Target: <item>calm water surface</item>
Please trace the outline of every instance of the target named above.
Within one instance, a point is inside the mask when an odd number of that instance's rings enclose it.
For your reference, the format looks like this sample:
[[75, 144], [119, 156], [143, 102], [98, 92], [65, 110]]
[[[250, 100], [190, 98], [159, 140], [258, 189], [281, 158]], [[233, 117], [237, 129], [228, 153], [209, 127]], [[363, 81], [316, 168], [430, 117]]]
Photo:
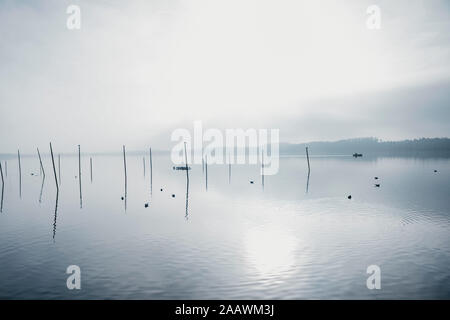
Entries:
[[[77, 157], [63, 156], [61, 162], [61, 185], [55, 217], [56, 191], [50, 158], [44, 157], [46, 177], [42, 186], [37, 157], [22, 157], [22, 199], [19, 198], [17, 161], [9, 158], [0, 223], [0, 298], [26, 299], [81, 298], [110, 299], [126, 298], [137, 299], [295, 299], [316, 298], [383, 299], [450, 298], [450, 159], [314, 157], [307, 192], [307, 169], [304, 157], [285, 157], [280, 160], [279, 175], [266, 177], [263, 189], [257, 166], [233, 166], [230, 184], [227, 166], [208, 165], [208, 191], [201, 166], [193, 166], [190, 176], [188, 199], [186, 208], [186, 171], [174, 171], [168, 156], [153, 156], [153, 183], [151, 191], [148, 166], [144, 178], [142, 156], [127, 156], [128, 172], [127, 209], [121, 198], [124, 194], [123, 159], [119, 156], [94, 156], [93, 161], [93, 182], [89, 174], [89, 157], [82, 157], [82, 185], [83, 201], [80, 209]], [[381, 267], [381, 290], [368, 290], [366, 286], [366, 268], [373, 263]], [[81, 290], [67, 290], [65, 269], [70, 265], [78, 265], [81, 269]]]

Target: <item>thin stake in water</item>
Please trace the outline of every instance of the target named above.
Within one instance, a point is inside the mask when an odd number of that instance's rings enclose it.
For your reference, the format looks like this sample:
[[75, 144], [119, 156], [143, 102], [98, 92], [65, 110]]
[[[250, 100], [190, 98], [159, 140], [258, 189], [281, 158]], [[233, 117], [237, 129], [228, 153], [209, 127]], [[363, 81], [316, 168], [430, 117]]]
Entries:
[[310, 171], [310, 167], [309, 156], [308, 147], [306, 147], [306, 154], [307, 158], [308, 170], [307, 180], [306, 189], [306, 193], [308, 193], [309, 187]]
[[58, 191], [56, 196], [55, 203], [55, 209], [54, 214], [53, 231], [53, 240], [55, 239], [57, 223], [57, 213], [58, 205], [59, 193]]
[[57, 178], [56, 169], [53, 153], [52, 146], [50, 142], [50, 149], [52, 161], [53, 169], [57, 191], [55, 202], [55, 211], [54, 215], [53, 232], [53, 239], [55, 239], [56, 229], [57, 210], [58, 206], [59, 192], [59, 186]]
[[93, 178], [93, 174], [92, 170], [93, 172], [92, 167], [92, 157], [90, 157], [90, 180], [92, 184]]
[[186, 202], [185, 209], [186, 207], [185, 214], [185, 219], [188, 220], [188, 209], [189, 193], [189, 183], [187, 180], [186, 189]]
[[306, 147], [306, 152], [307, 160], [308, 168], [308, 172], [310, 172], [310, 163], [309, 156], [308, 147]]
[[39, 148], [37, 148], [37, 151], [40, 163], [40, 174], [42, 173], [43, 176], [42, 177], [41, 190], [40, 188], [39, 203], [43, 202], [42, 201], [42, 196], [44, 184], [46, 176], [45, 175], [45, 171], [43, 167], [42, 161], [40, 153]]
[[21, 169], [21, 163], [20, 156], [20, 152], [18, 149], [18, 160], [19, 176], [19, 195], [21, 199], [22, 196], [22, 186]]
[[123, 151], [124, 169], [124, 182], [125, 192], [124, 196], [125, 206], [125, 211], [127, 207], [127, 173], [126, 160], [126, 156], [125, 145], [123, 145]]
[[45, 171], [43, 167], [41, 156], [39, 150], [39, 148], [37, 148], [37, 151], [40, 163], [40, 170], [42, 173], [45, 179]]
[[310, 172], [308, 170], [307, 180], [306, 189], [306, 193], [308, 193], [309, 187]]
[[2, 187], [4, 184], [4, 179], [2, 167], [1, 162], [0, 163], [0, 173], [2, 181]]
[[188, 204], [189, 186], [189, 170], [187, 156], [186, 146], [186, 142], [184, 142], [185, 157], [186, 169], [186, 203], [186, 207], [185, 218], [188, 219]]
[[42, 178], [41, 189], [40, 188], [39, 203], [43, 202], [42, 201], [42, 199], [43, 189], [45, 181], [45, 174]]
[[81, 172], [81, 158], [80, 145], [78, 145], [78, 151], [79, 169], [79, 177], [78, 175], [79, 181], [79, 185], [80, 203], [80, 210], [82, 207], [82, 189]]
[[189, 175], [188, 171], [189, 171], [187, 158], [186, 143], [185, 141], [184, 143], [185, 158], [186, 168], [186, 175], [188, 183], [189, 181]]
[[60, 160], [61, 160], [60, 154], [58, 154], [58, 173], [59, 185], [61, 185], [61, 164]]
[[52, 147], [51, 141], [50, 143], [50, 149], [52, 161], [53, 168], [55, 181], [56, 186], [57, 190], [57, 194], [59, 193], [59, 189], [57, 177], [56, 173], [56, 169], [54, 159]]
[[0, 172], [2, 183], [2, 188], [0, 204], [0, 214], [2, 211], [3, 207], [3, 203], [4, 187], [4, 180], [2, 167], [0, 162]]

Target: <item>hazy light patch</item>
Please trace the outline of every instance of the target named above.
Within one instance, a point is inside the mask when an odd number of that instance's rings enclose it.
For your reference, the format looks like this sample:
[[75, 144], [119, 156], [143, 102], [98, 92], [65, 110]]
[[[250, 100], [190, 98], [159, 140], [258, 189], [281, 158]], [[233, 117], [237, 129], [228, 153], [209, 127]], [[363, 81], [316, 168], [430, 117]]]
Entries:
[[256, 227], [247, 231], [245, 236], [244, 243], [249, 264], [258, 271], [259, 274], [263, 276], [281, 276], [290, 270], [295, 265], [294, 252], [297, 246], [297, 240], [287, 228], [282, 227], [275, 225], [266, 225], [261, 227]]

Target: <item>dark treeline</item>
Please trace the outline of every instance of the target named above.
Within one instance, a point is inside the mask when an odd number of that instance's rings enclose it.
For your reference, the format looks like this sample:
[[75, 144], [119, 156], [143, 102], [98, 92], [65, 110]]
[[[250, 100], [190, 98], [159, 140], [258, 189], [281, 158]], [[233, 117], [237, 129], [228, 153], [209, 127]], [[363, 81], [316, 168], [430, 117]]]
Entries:
[[450, 138], [424, 138], [411, 140], [395, 141], [382, 141], [376, 138], [358, 138], [329, 142], [315, 142], [295, 144], [280, 143], [280, 154], [305, 154], [305, 147], [308, 146], [311, 154], [322, 155], [350, 155], [354, 153], [361, 153], [371, 155], [414, 156], [434, 156], [445, 157], [450, 156]]
[[[370, 137], [368, 138], [358, 138], [335, 141], [320, 141], [296, 144], [286, 143], [280, 143], [279, 148], [280, 154], [285, 155], [305, 155], [305, 148], [308, 147], [310, 155], [351, 155], [355, 153], [361, 153], [365, 155], [378, 156], [406, 156], [439, 157], [450, 157], [450, 138], [423, 138], [410, 140], [394, 141], [383, 141], [377, 138]], [[0, 160], [18, 159], [16, 154], [2, 154], [0, 151]], [[107, 156], [112, 155], [122, 155], [122, 153], [116, 152], [103, 152], [101, 153], [87, 153], [90, 155], [94, 154]], [[171, 150], [157, 150], [152, 153], [159, 154], [169, 155]], [[145, 151], [137, 151], [127, 152], [127, 155], [143, 155]], [[78, 156], [78, 153], [65, 153], [66, 156]], [[37, 155], [26, 154], [22, 156], [35, 156]], [[267, 147], [270, 154], [270, 146]], [[40, 155], [47, 156], [45, 153]], [[245, 152], [248, 153], [248, 147]], [[224, 148], [223, 152], [227, 152]]]

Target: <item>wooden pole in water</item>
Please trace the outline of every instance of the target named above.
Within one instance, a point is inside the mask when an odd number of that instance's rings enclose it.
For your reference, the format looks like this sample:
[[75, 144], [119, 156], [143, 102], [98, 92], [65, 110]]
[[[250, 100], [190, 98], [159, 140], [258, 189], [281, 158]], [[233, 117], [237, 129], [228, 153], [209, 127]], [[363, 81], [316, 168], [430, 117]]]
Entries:
[[310, 172], [310, 162], [309, 158], [308, 147], [306, 147], [306, 152], [307, 160], [308, 168], [308, 172]]
[[78, 151], [79, 169], [79, 177], [78, 175], [79, 181], [79, 185], [80, 203], [80, 208], [82, 208], [82, 180], [81, 173], [81, 158], [80, 145], [78, 145]]
[[189, 189], [189, 168], [188, 164], [186, 146], [186, 142], [184, 142], [185, 157], [186, 169], [186, 178], [187, 176], [186, 185], [186, 204], [185, 208], [186, 208], [185, 214], [185, 218], [188, 219], [188, 207]]
[[41, 186], [39, 199], [39, 203], [43, 202], [42, 201], [42, 195], [45, 179], [45, 173], [42, 162], [41, 157], [39, 150], [39, 148], [37, 148], [37, 151], [40, 163], [40, 175], [43, 174], [43, 176]]
[[42, 197], [43, 189], [45, 181], [45, 176], [42, 177], [41, 190], [40, 188], [39, 203], [43, 202], [42, 201]]
[[5, 177], [7, 177], [7, 161], [5, 161]]
[[61, 161], [60, 154], [58, 154], [58, 175], [59, 185], [61, 185], [61, 164], [60, 159]]
[[61, 184], [61, 160], [60, 162], [61, 158], [59, 153], [58, 155], [58, 181], [60, 186]]
[[55, 164], [54, 159], [52, 147], [51, 141], [50, 143], [50, 149], [52, 161], [53, 168], [55, 181], [56, 186], [57, 190], [57, 194], [59, 193], [59, 189], [57, 177]]
[[59, 188], [57, 176], [55, 163], [53, 153], [52, 146], [50, 142], [50, 149], [52, 161], [53, 171], [54, 173], [55, 183], [57, 190], [56, 198], [55, 203], [55, 212], [54, 216], [53, 233], [53, 239], [55, 238], [56, 228], [57, 209], [58, 205], [59, 193]]
[[1, 161], [0, 164], [0, 171], [2, 183], [2, 188], [1, 199], [0, 208], [0, 212], [2, 212], [3, 205], [3, 201], [4, 185], [4, 181], [3, 172], [1, 164]]
[[308, 167], [307, 183], [306, 186], [306, 193], [308, 193], [309, 187], [310, 171], [310, 165], [309, 156], [308, 147], [306, 147], [306, 152]]
[[2, 167], [0, 162], [0, 171], [2, 182], [2, 188], [4, 184], [4, 181], [3, 172]]
[[123, 145], [123, 151], [124, 169], [124, 182], [125, 192], [124, 196], [125, 206], [125, 210], [126, 210], [127, 192], [127, 175], [126, 160], [126, 156], [125, 145]]
[[152, 151], [150, 146], [149, 150], [149, 154], [150, 160], [149, 158], [150, 172], [150, 179], [151, 193], [152, 195]]
[[40, 170], [42, 173], [45, 178], [45, 173], [42, 162], [40, 153], [38, 148], [37, 147], [37, 151], [40, 163]]
[[184, 142], [185, 159], [186, 168], [186, 172], [187, 182], [189, 182], [188, 165], [187, 157], [186, 142]]
[[90, 179], [92, 184], [93, 178], [93, 174], [92, 170], [93, 172], [92, 167], [92, 157], [90, 157]]
[[22, 190], [21, 185], [22, 185], [21, 170], [21, 163], [20, 156], [20, 152], [18, 149], [18, 159], [19, 175], [19, 195], [21, 199], [22, 194]]
[[53, 241], [55, 238], [56, 233], [57, 219], [57, 212], [58, 206], [59, 192], [57, 192], [55, 202], [54, 220], [53, 225]]

